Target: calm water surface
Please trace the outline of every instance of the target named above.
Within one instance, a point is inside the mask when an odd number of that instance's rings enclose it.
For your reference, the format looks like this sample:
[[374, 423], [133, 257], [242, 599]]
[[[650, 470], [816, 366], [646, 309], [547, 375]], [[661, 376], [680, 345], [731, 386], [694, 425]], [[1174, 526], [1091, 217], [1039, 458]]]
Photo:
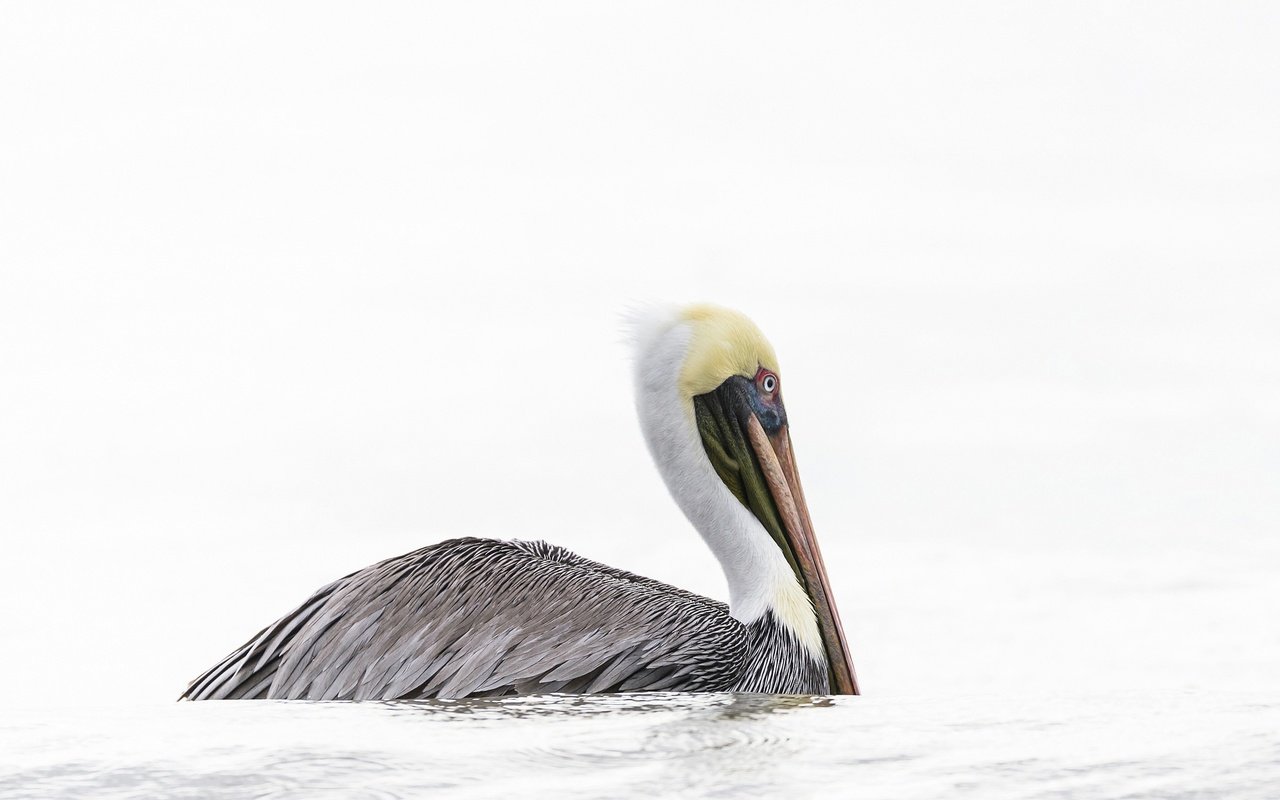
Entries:
[[0, 725], [0, 798], [478, 797], [955, 797], [1009, 798], [1184, 797], [1274, 798], [1280, 795], [1280, 694], [1180, 693], [1153, 696], [902, 698], [848, 698], [661, 694], [353, 704], [270, 702], [186, 703], [124, 709], [90, 708], [10, 712]]

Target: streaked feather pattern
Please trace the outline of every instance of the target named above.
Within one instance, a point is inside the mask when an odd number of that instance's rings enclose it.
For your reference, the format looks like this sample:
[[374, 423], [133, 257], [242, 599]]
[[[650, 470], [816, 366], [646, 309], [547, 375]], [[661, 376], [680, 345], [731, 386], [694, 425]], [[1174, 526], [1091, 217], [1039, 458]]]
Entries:
[[594, 562], [543, 542], [511, 542], [466, 538], [439, 543], [374, 565], [329, 584], [194, 681], [182, 696], [191, 699], [285, 698], [314, 700], [476, 696], [554, 692], [579, 693], [656, 690], [700, 691], [732, 688], [747, 670], [749, 631], [719, 602]]

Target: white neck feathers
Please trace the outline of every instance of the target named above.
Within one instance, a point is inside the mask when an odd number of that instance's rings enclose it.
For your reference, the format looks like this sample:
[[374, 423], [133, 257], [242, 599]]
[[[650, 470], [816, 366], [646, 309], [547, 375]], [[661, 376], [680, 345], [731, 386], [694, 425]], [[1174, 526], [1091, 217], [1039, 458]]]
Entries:
[[728, 583], [730, 612], [734, 618], [748, 625], [770, 611], [813, 653], [824, 652], [811, 603], [784, 556], [757, 518], [732, 494], [715, 471], [707, 455], [696, 426], [692, 398], [682, 396], [678, 381], [696, 331], [678, 310], [665, 310], [648, 314], [636, 322], [636, 403], [642, 430], [652, 456], [674, 500], [706, 542], [721, 565]]

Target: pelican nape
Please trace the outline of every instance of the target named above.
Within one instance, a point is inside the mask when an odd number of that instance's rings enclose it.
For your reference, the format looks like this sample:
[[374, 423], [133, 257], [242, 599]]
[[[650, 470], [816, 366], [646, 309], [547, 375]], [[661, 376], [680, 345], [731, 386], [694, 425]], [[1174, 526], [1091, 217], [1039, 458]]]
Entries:
[[652, 312], [637, 322], [636, 405], [649, 450], [673, 498], [719, 560], [728, 583], [729, 605], [592, 561], [545, 542], [454, 539], [391, 558], [341, 578], [320, 590], [190, 683], [182, 699], [284, 699], [351, 700], [643, 691], [733, 691], [808, 694], [858, 694], [855, 673], [797, 473], [774, 350], [753, 323], [739, 312], [699, 305]]

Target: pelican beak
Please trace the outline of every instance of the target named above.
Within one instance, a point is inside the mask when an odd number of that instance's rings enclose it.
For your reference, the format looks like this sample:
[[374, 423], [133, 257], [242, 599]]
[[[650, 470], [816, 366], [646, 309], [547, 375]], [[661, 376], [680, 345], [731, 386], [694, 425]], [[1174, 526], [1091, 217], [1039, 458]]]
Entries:
[[785, 414], [780, 398], [774, 405], [765, 404], [749, 380], [733, 377], [714, 391], [694, 398], [696, 422], [711, 462], [728, 488], [750, 509], [780, 547], [812, 601], [829, 666], [832, 694], [859, 694], [856, 675], [837, 608], [799, 478]]
[[832, 675], [833, 694], [859, 694], [855, 671], [823, 559], [814, 531], [796, 466], [788, 426], [784, 423], [774, 435], [766, 434], [757, 416], [753, 415], [747, 419], [747, 434], [783, 523], [804, 584], [812, 599]]

